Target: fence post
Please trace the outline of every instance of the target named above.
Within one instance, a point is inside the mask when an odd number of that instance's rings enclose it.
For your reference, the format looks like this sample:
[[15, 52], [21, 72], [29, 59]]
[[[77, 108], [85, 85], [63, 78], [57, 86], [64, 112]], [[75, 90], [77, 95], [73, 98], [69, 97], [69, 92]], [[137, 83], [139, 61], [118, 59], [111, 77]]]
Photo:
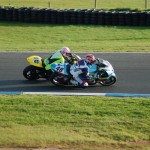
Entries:
[[48, 7], [50, 8], [50, 0], [48, 3]]
[[145, 9], [147, 9], [147, 0], [145, 0]]
[[95, 10], [97, 6], [97, 0], [95, 0], [94, 5]]

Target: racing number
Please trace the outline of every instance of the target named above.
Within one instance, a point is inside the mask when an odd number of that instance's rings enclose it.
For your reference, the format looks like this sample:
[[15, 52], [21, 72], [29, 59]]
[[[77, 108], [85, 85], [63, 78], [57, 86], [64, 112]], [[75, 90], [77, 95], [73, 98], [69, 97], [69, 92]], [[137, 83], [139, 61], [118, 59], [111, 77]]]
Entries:
[[40, 59], [36, 58], [34, 59], [34, 63], [39, 64], [39, 60]]
[[58, 67], [55, 69], [59, 72], [62, 72], [64, 68]]

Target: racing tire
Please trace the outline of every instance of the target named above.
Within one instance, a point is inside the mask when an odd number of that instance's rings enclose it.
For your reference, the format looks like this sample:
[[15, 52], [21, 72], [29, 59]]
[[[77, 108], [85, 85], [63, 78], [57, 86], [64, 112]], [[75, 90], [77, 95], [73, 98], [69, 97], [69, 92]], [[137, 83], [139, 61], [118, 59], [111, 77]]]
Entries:
[[108, 80], [98, 82], [100, 83], [100, 84], [104, 86], [108, 86], [112, 85], [116, 82], [117, 78], [115, 76], [111, 76]]
[[35, 80], [39, 79], [38, 72], [42, 71], [40, 70], [41, 68], [30, 65], [26, 67], [23, 71], [23, 75], [26, 79], [31, 80]]

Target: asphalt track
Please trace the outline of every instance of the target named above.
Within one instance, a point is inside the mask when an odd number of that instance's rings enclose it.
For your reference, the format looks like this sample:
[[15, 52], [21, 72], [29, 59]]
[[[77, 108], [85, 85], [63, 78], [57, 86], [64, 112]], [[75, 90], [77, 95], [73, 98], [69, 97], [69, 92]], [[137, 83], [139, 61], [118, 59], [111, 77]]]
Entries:
[[[55, 86], [47, 81], [42, 79], [37, 81], [29, 81], [24, 78], [22, 74], [24, 68], [28, 65], [29, 65], [27, 61], [26, 62], [26, 57], [30, 56], [31, 55], [38, 55], [42, 57], [43, 58], [45, 58], [50, 55], [48, 53], [32, 52], [0, 52], [0, 92], [5, 91], [9, 92], [10, 91], [33, 92], [57, 92], [80, 93], [118, 93], [141, 94], [150, 94], [150, 53], [94, 53], [96, 57], [102, 58], [107, 60], [110, 61], [114, 68], [117, 76], [117, 80], [116, 84], [113, 85], [108, 87], [104, 86], [95, 86], [89, 87], [84, 89], [75, 87], [59, 87]], [[84, 56], [83, 52], [78, 54], [82, 57], [83, 56]]]

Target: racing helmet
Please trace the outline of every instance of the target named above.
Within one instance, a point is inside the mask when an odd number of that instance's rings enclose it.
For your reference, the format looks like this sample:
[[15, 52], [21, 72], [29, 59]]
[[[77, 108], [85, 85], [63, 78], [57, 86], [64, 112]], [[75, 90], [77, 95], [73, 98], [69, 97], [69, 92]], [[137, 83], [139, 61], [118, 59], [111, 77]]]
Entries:
[[92, 54], [87, 54], [85, 57], [85, 61], [88, 63], [93, 64], [96, 60], [94, 55]]
[[67, 47], [63, 47], [60, 51], [63, 56], [66, 57], [70, 56], [71, 52], [70, 54], [70, 49]]

